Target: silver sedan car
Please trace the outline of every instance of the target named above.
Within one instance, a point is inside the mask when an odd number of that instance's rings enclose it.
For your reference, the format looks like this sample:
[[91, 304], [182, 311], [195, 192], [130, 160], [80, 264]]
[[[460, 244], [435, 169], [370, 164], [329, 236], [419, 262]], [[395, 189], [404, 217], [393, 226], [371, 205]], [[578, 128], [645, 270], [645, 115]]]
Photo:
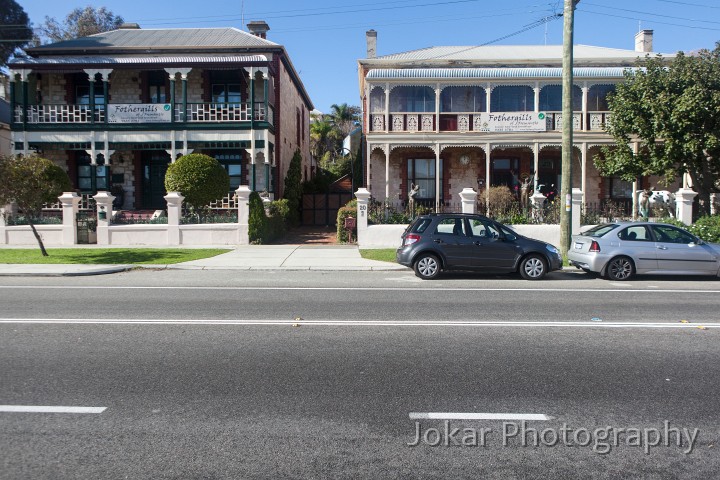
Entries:
[[646, 222], [619, 222], [597, 226], [579, 235], [573, 235], [568, 254], [568, 259], [571, 264], [587, 272], [594, 272], [613, 280], [628, 280], [636, 274], [708, 275], [720, 276], [720, 245], [707, 243], [691, 234], [685, 230], [669, 224]]

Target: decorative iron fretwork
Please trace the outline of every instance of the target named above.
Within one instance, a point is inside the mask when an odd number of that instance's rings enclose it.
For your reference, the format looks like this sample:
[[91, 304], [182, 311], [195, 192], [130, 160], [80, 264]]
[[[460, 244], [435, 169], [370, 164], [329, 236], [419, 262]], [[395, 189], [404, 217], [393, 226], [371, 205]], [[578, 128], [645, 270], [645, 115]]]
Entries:
[[458, 131], [463, 132], [463, 133], [469, 131], [470, 117], [469, 115], [461, 114], [462, 115], [457, 115], [457, 125]]

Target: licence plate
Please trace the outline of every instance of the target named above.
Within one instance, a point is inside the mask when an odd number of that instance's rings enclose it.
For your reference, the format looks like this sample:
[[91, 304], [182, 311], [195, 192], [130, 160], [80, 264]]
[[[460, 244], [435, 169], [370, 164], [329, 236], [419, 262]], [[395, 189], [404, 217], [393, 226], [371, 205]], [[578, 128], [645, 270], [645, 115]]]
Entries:
[[579, 250], [581, 250], [583, 246], [583, 243], [579, 242], [576, 242], [574, 245], [574, 249]]

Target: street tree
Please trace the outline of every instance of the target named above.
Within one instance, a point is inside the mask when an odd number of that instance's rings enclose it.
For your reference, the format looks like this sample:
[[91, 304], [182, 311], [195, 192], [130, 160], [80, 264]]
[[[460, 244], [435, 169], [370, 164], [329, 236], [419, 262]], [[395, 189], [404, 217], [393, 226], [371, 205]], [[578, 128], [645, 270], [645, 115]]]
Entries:
[[16, 51], [29, 43], [32, 39], [33, 34], [30, 24], [29, 17], [22, 7], [14, 0], [0, 0], [0, 32], [0, 66], [5, 66], [7, 62]]
[[43, 256], [48, 256], [41, 237], [37, 231], [35, 224], [42, 211], [43, 204], [55, 202], [62, 193], [71, 190], [72, 185], [66, 171], [49, 160], [35, 155], [24, 156], [0, 156], [0, 204], [3, 205], [15, 202], [18, 208], [24, 215], [38, 243]]
[[[605, 176], [616, 175], [630, 182], [640, 176], [660, 175], [666, 185], [687, 172], [699, 197], [701, 213], [709, 214], [710, 208], [710, 194], [720, 190], [720, 41], [713, 51], [702, 50], [690, 56], [681, 52], [670, 62], [660, 56], [648, 57], [638, 63], [641, 68], [625, 73], [625, 82], [619, 83], [609, 101], [612, 117], [606, 128], [618, 145], [602, 149], [602, 155], [594, 159], [600, 173]], [[635, 139], [640, 143], [635, 153], [630, 145]]]
[[38, 36], [51, 42], [55, 42], [83, 37], [117, 29], [124, 23], [124, 19], [120, 16], [116, 15], [111, 11], [104, 7], [96, 8], [91, 6], [87, 6], [83, 8], [76, 8], [69, 13], [61, 23], [54, 18], [46, 16], [44, 21], [37, 29]]

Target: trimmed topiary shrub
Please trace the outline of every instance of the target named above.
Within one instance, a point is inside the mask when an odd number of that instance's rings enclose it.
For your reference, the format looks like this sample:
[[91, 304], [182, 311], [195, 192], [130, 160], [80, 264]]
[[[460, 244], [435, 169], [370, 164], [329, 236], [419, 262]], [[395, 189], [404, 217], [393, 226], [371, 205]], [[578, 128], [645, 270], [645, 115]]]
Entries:
[[211, 203], [227, 195], [230, 189], [230, 179], [225, 169], [215, 158], [202, 154], [188, 154], [179, 158], [169, 166], [165, 177], [165, 188], [169, 191], [179, 191], [185, 198], [185, 202], [196, 212], [200, 212]]

